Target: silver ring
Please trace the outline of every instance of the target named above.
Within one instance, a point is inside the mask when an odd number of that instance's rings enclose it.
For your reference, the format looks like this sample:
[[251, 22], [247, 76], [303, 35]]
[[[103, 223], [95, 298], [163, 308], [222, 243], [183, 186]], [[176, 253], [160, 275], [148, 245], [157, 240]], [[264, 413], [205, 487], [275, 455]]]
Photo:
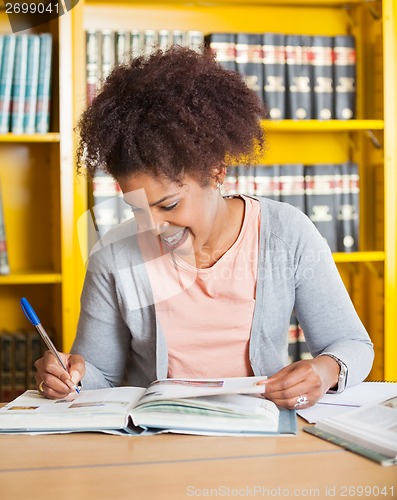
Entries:
[[296, 405], [295, 403], [294, 407], [299, 407], [307, 405], [309, 402], [308, 398], [304, 395], [300, 395], [296, 400]]

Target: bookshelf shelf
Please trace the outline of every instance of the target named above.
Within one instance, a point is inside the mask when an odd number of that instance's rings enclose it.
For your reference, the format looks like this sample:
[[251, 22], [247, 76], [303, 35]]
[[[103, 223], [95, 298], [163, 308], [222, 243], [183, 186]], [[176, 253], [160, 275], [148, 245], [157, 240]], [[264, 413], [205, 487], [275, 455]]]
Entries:
[[385, 258], [385, 252], [381, 251], [367, 251], [369, 252], [363, 251], [365, 252], [341, 253], [333, 253], [333, 257], [335, 262], [340, 263], [344, 263], [373, 262], [384, 262]]
[[[213, 0], [210, 2], [204, 2], [197, 0], [192, 1], [182, 0], [148, 0], [145, 2], [133, 1], [134, 5], [164, 5], [168, 6], [172, 4], [175, 6], [190, 6], [194, 7], [204, 4], [215, 6], [220, 5], [243, 5], [248, 7], [257, 6], [299, 6], [322, 7], [329, 7], [352, 6], [362, 4], [368, 2], [368, 0]], [[96, 5], [109, 4], [109, 0], [89, 0], [90, 5]], [[111, 5], [118, 4], [122, 5], [131, 4], [131, 0], [115, 0]]]
[[7, 134], [0, 134], [0, 143], [60, 143], [60, 133], [35, 134], [17, 134], [9, 133]]
[[13, 273], [9, 275], [5, 276], [0, 276], [0, 285], [17, 285], [40, 284], [53, 284], [62, 283], [62, 275], [59, 273], [54, 273], [42, 271], [43, 272], [25, 272]]
[[266, 120], [262, 123], [265, 129], [271, 132], [321, 132], [352, 132], [357, 131], [380, 130], [384, 130], [384, 124], [383, 120], [345, 120], [347, 121], [337, 120], [322, 121], [316, 120], [283, 120], [279, 121], [271, 120]]

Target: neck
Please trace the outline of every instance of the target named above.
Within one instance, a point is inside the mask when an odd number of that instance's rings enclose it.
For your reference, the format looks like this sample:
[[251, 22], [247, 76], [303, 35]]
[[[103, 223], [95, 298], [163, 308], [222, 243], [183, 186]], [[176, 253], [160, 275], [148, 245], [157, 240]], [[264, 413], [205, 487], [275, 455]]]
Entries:
[[218, 207], [213, 229], [210, 236], [204, 245], [195, 253], [196, 263], [196, 267], [203, 268], [210, 267], [223, 256], [227, 252], [237, 239], [241, 229], [244, 217], [244, 201], [240, 198], [224, 198], [219, 196]]

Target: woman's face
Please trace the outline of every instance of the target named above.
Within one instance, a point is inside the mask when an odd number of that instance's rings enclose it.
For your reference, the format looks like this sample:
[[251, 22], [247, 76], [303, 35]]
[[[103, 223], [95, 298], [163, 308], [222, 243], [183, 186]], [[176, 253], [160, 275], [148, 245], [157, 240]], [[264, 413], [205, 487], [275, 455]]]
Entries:
[[180, 184], [161, 177], [155, 177], [145, 174], [138, 174], [118, 179], [125, 200], [132, 208], [140, 231], [153, 230], [160, 236], [163, 245], [170, 250], [183, 250], [183, 247], [188, 245], [196, 255], [207, 248], [219, 235], [223, 216], [221, 208], [223, 199], [216, 187], [216, 180], [212, 179], [208, 187], [203, 187], [191, 177], [185, 176]]

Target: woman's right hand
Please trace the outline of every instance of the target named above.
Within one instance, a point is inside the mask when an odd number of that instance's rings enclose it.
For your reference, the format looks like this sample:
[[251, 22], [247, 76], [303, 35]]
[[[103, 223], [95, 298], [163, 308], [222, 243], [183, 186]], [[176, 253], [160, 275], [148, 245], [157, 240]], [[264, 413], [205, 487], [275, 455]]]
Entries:
[[46, 351], [43, 357], [39, 359], [34, 363], [37, 371], [35, 377], [38, 391], [47, 398], [54, 399], [58, 399], [63, 398], [75, 390], [76, 386], [82, 379], [85, 373], [85, 359], [81, 356], [76, 354], [58, 353], [68, 371], [63, 369], [54, 355], [50, 351]]

